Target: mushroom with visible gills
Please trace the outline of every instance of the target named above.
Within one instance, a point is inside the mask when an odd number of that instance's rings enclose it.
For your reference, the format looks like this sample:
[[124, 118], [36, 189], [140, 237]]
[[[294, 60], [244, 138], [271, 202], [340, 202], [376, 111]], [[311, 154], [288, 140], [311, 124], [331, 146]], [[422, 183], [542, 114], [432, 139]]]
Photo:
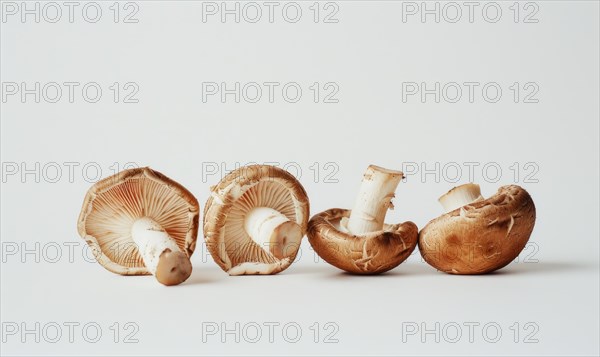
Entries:
[[306, 230], [309, 213], [309, 204], [307, 195], [300, 183], [290, 173], [276, 167], [267, 165], [250, 165], [233, 171], [222, 179], [219, 184], [211, 188], [211, 194], [205, 206], [204, 223], [204, 233], [207, 247], [216, 263], [230, 275], [277, 274], [287, 268], [295, 258]]
[[337, 208], [327, 210], [312, 217], [309, 222], [308, 233], [309, 241], [319, 256], [329, 263], [348, 272], [358, 274], [378, 274], [394, 268], [406, 259], [413, 251], [417, 243], [418, 228], [414, 223], [409, 221], [399, 224], [386, 224], [384, 220], [388, 209], [393, 209], [392, 200], [395, 196], [395, 191], [404, 174], [399, 171], [390, 170], [371, 164], [364, 175], [358, 196], [352, 210], [341, 209]]
[[78, 231], [94, 251], [97, 261], [109, 271], [123, 275], [154, 275], [159, 282], [165, 285], [174, 285], [182, 283], [191, 275], [192, 267], [189, 259], [195, 248], [198, 229], [199, 205], [194, 196], [182, 186], [158, 172], [146, 167], [126, 170], [98, 182], [90, 188], [85, 198], [78, 222]]
[[482, 274], [492, 272], [505, 266], [515, 259], [527, 244], [534, 227], [536, 216], [535, 205], [530, 195], [521, 187], [514, 185], [500, 187], [495, 195], [485, 200], [481, 195], [479, 184], [468, 183], [454, 188], [438, 199], [447, 213], [429, 222], [419, 233], [419, 249], [425, 261], [438, 270], [452, 274]]

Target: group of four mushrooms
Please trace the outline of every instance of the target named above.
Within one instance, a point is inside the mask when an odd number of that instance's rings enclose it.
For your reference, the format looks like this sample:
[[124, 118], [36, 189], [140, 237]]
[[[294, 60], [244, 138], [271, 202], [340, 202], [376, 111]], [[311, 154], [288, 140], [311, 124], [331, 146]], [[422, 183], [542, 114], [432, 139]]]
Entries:
[[[386, 211], [393, 208], [394, 193], [403, 176], [402, 172], [371, 165], [366, 169], [353, 210], [333, 208], [317, 214], [309, 220], [309, 201], [303, 186], [287, 171], [270, 165], [252, 165], [240, 168], [228, 174], [215, 186], [211, 187], [211, 194], [204, 208], [203, 229], [206, 245], [216, 263], [230, 275], [275, 274], [284, 270], [295, 260], [302, 238], [306, 234], [314, 250], [322, 259], [338, 268], [354, 274], [377, 274], [395, 268], [411, 254], [417, 245], [425, 261], [438, 270], [452, 274], [484, 274], [501, 268], [515, 259], [526, 245], [535, 224], [535, 206], [529, 194], [521, 187], [514, 185], [500, 187], [495, 195], [487, 199], [482, 198], [478, 185], [470, 183], [455, 187], [439, 199], [447, 213], [430, 221], [420, 232], [413, 222], [385, 224]], [[192, 267], [190, 257], [196, 248], [199, 220], [199, 203], [187, 189], [159, 172], [146, 167], [127, 170], [97, 182], [86, 195], [78, 221], [78, 231], [92, 249], [98, 262], [108, 270], [121, 275], [153, 275], [164, 285], [179, 285], [191, 275]]]

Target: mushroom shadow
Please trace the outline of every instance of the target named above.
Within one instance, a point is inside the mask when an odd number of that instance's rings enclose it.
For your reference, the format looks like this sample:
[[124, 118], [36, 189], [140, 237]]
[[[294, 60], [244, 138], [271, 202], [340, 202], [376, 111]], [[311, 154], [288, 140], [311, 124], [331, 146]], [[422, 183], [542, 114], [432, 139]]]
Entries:
[[501, 275], [536, 274], [579, 271], [586, 270], [598, 270], [598, 265], [590, 263], [582, 263], [559, 261], [552, 261], [548, 262], [541, 262], [519, 263], [512, 263], [505, 267], [496, 271], [486, 274], [480, 276], [491, 275]]
[[[382, 274], [368, 274], [362, 275], [349, 273], [336, 268], [327, 264], [314, 264], [310, 266], [298, 266], [289, 271], [284, 272], [285, 275], [321, 275], [325, 279], [335, 279], [370, 278], [381, 279], [415, 275], [429, 275], [452, 276], [452, 274], [447, 274], [436, 269], [424, 263], [410, 263], [408, 264], [401, 264], [400, 266]], [[471, 275], [458, 275], [465, 276], [482, 277], [527, 274], [535, 274], [567, 272], [590, 270], [594, 271], [598, 271], [598, 265], [591, 263], [580, 263], [560, 261], [553, 262], [521, 263], [513, 263], [499, 270], [487, 274]]]
[[413, 275], [429, 275], [437, 273], [434, 269], [424, 264], [403, 264], [389, 271], [379, 274], [355, 274], [344, 271], [325, 263], [293, 267], [293, 271], [285, 272], [283, 274], [298, 275], [313, 275], [318, 274], [327, 279], [334, 279], [371, 278], [380, 279]]
[[301, 275], [308, 275], [323, 274], [334, 273], [339, 270], [327, 264], [318, 264], [308, 264], [304, 265], [298, 264], [291, 264], [291, 266], [285, 270], [275, 275], [276, 276]]
[[226, 275], [222, 270], [212, 269], [208, 270], [200, 268], [196, 268], [198, 269], [193, 270], [191, 275], [182, 285], [190, 285], [203, 284], [214, 283], [217, 281], [227, 277], [227, 273]]

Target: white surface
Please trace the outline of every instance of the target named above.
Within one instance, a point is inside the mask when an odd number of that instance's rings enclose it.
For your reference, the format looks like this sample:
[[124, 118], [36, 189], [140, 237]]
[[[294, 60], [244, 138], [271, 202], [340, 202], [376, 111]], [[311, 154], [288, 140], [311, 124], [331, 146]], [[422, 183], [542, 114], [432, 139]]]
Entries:
[[[401, 2], [339, 2], [338, 23], [313, 23], [309, 2], [302, 2], [303, 18], [290, 24], [275, 16], [274, 23], [202, 22], [201, 2], [139, 2], [138, 24], [113, 23], [110, 3], [102, 2], [102, 21], [89, 24], [76, 15], [75, 22], [39, 23], [9, 18], [1, 24], [1, 75], [3, 83], [96, 82], [104, 89], [101, 101], [90, 105], [79, 96], [53, 104], [10, 96], [1, 107], [2, 190], [1, 209], [2, 260], [0, 306], [3, 334], [1, 355], [463, 355], [598, 355], [599, 315], [599, 2], [537, 2], [539, 23], [514, 23], [509, 2], [500, 2], [504, 14], [498, 23], [488, 23], [476, 16], [473, 23], [402, 21]], [[189, 281], [179, 287], [164, 288], [151, 277], [121, 277], [83, 259], [84, 243], [77, 235], [76, 222], [83, 197], [95, 175], [93, 166], [85, 177], [81, 167], [97, 162], [105, 177], [128, 162], [152, 166], [187, 187], [204, 206], [211, 185], [238, 163], [275, 162], [302, 170], [300, 178], [310, 197], [312, 214], [333, 207], [352, 207], [365, 168], [371, 163], [398, 170], [423, 163], [430, 168], [456, 162], [464, 171], [459, 183], [468, 182], [466, 162], [480, 163], [473, 171], [485, 197], [491, 195], [498, 186], [515, 182], [510, 166], [516, 161], [521, 169], [518, 181], [536, 200], [538, 219], [529, 245], [518, 262], [492, 275], [467, 277], [440, 274], [421, 261], [418, 252], [391, 273], [373, 277], [349, 276], [316, 259], [305, 239], [300, 260], [277, 276], [229, 277], [217, 267], [201, 244], [192, 258], [194, 270]], [[387, 221], [413, 220], [420, 228], [443, 211], [436, 199], [456, 184], [413, 173], [397, 188], [396, 210], [389, 213]], [[275, 102], [246, 103], [202, 101], [202, 82], [261, 82], [300, 83], [303, 98], [293, 105], [275, 96]], [[402, 99], [402, 82], [470, 82], [499, 82], [504, 94], [499, 103], [486, 103], [480, 96], [454, 103]], [[112, 103], [111, 83], [138, 83], [137, 104]], [[339, 103], [314, 103], [309, 85], [337, 82]], [[509, 85], [537, 82], [539, 103], [514, 103]], [[482, 179], [482, 166], [497, 162], [503, 172], [497, 183]], [[98, 343], [86, 342], [80, 327], [91, 322], [103, 330]], [[240, 323], [240, 342], [232, 335], [208, 335], [205, 329], [217, 326], [232, 329]], [[432, 335], [406, 335], [408, 327], [434, 328], [440, 323], [440, 342]], [[8, 174], [22, 163], [31, 170], [40, 162], [41, 178]], [[6, 334], [11, 326], [31, 328], [40, 322], [40, 342], [32, 334]], [[302, 337], [298, 343], [287, 342], [295, 337], [293, 327], [282, 337], [282, 325], [301, 327]], [[483, 325], [501, 328], [502, 338], [495, 344], [493, 328], [483, 337]], [[537, 183], [523, 181], [530, 170], [538, 166]], [[34, 254], [20, 255], [24, 248], [34, 249], [39, 242], [39, 263]], [[478, 323], [471, 343], [465, 323]], [[135, 332], [138, 343], [122, 343], [128, 332]], [[65, 322], [77, 322], [71, 343]], [[328, 183], [324, 176], [336, 168], [337, 183]], [[51, 344], [57, 325], [62, 327], [62, 339]], [[271, 343], [267, 323], [278, 323]], [[251, 344], [257, 323], [263, 338]], [[118, 343], [114, 343], [114, 322], [120, 323]], [[314, 323], [319, 323], [319, 343], [314, 343]], [[461, 326], [462, 338], [453, 344], [457, 325]], [[329, 332], [338, 343], [322, 343]], [[314, 179], [314, 162], [320, 167], [319, 179]], [[77, 163], [70, 180], [68, 163]], [[63, 175], [54, 181], [56, 165]], [[72, 262], [67, 244], [73, 244]], [[515, 343], [515, 322], [520, 332]], [[91, 328], [85, 338], [95, 337]]]

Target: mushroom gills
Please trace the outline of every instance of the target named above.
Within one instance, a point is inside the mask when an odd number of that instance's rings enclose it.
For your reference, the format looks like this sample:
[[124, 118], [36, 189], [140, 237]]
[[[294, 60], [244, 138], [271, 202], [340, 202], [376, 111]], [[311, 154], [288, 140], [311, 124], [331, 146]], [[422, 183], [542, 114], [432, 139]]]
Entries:
[[480, 186], [478, 184], [468, 183], [456, 187], [452, 189], [438, 199], [438, 200], [443, 207], [446, 212], [452, 211], [456, 209], [475, 202], [481, 201], [484, 199], [481, 194], [480, 190]]
[[161, 284], [168, 285], [176, 285], [186, 280], [191, 274], [192, 268], [191, 263], [187, 255], [181, 251], [177, 244], [159, 223], [148, 217], [143, 217], [136, 220], [132, 227], [131, 233], [133, 239], [136, 244], [148, 271], [154, 275]]
[[356, 235], [362, 235], [368, 233], [383, 230], [385, 217], [388, 209], [393, 209], [393, 205], [391, 201], [394, 197], [395, 190], [403, 177], [403, 173], [399, 171], [390, 170], [374, 165], [370, 165], [364, 175], [358, 196], [349, 218], [346, 223], [345, 219], [341, 224], [349, 233]]
[[256, 207], [249, 211], [244, 219], [244, 228], [247, 234], [262, 248], [277, 258], [282, 259], [295, 252], [302, 239], [302, 228], [295, 222], [290, 220], [284, 215], [278, 211], [268, 207]]

